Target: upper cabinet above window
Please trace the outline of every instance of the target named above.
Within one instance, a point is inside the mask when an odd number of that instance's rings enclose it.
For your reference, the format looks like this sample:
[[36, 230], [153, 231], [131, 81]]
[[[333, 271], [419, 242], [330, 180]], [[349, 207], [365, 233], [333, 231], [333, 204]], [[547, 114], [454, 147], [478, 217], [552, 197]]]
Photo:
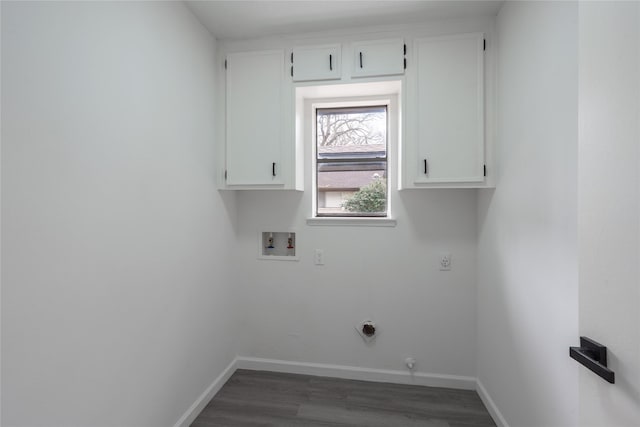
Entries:
[[405, 57], [406, 53], [406, 46], [402, 38], [393, 39], [355, 42], [352, 44], [353, 50], [352, 77], [369, 77], [393, 75], [403, 75], [406, 65]]
[[290, 73], [293, 82], [300, 82], [348, 79], [350, 70], [350, 77], [355, 78], [403, 75], [406, 67], [406, 46], [402, 38], [362, 41], [353, 42], [346, 51], [345, 58], [351, 56], [351, 69], [342, 70], [342, 50], [340, 44], [298, 47], [292, 50], [290, 59], [291, 65]]
[[293, 49], [290, 56], [291, 68], [291, 75], [294, 82], [332, 80], [336, 80], [341, 78], [341, 47], [338, 43], [331, 45], [303, 47], [298, 47]]
[[[495, 185], [492, 139], [495, 133], [495, 57], [481, 32], [431, 36], [424, 32], [384, 39], [373, 36], [371, 40], [341, 38], [268, 40], [260, 43], [241, 41], [221, 49], [220, 59], [227, 65], [221, 85], [220, 108], [220, 140], [227, 143], [220, 146], [218, 182], [223, 189], [264, 189], [303, 190], [305, 186], [305, 165], [309, 166], [306, 118], [297, 107], [310, 99], [320, 99], [324, 102], [336, 102], [354, 95], [352, 86], [397, 83], [399, 128], [398, 152], [389, 156], [390, 161], [398, 162], [398, 185], [402, 189], [455, 188], [483, 188]], [[383, 96], [389, 94], [383, 89], [378, 93], [369, 93], [365, 96]], [[491, 42], [493, 35], [489, 27], [486, 38]], [[265, 50], [245, 51], [255, 47]]]

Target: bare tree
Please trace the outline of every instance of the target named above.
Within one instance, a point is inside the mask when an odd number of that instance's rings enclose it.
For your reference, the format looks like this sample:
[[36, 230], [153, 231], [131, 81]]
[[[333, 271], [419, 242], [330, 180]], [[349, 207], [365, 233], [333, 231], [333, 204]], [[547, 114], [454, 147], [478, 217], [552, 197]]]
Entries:
[[323, 147], [335, 146], [356, 145], [383, 144], [385, 141], [385, 136], [379, 125], [380, 120], [385, 120], [385, 114], [380, 112], [374, 112], [372, 113], [342, 113], [318, 114], [317, 123], [317, 130], [318, 146]]

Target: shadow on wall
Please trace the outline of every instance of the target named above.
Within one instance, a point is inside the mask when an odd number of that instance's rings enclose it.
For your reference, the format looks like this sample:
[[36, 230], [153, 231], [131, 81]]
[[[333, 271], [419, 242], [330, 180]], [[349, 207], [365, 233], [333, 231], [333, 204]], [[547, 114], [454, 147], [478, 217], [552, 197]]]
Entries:
[[259, 226], [266, 225], [287, 229], [298, 224], [299, 220], [306, 217], [306, 199], [304, 196], [305, 192], [296, 191], [262, 190], [236, 191], [237, 197], [238, 221], [241, 223], [248, 218], [252, 218], [251, 223], [260, 222]]
[[[226, 191], [218, 190], [217, 193], [223, 209], [228, 220], [232, 227], [233, 234], [236, 235], [238, 234], [238, 219], [237, 200], [236, 191]], [[213, 198], [217, 197], [214, 193]]]
[[405, 217], [412, 234], [424, 241], [449, 241], [453, 238], [459, 237], [466, 240], [471, 235], [475, 236], [477, 202], [476, 189], [428, 189], [424, 190], [406, 190], [397, 192], [399, 200], [394, 204], [395, 215], [400, 219]]
[[493, 198], [495, 194], [495, 188], [489, 188], [487, 189], [479, 189], [477, 194], [478, 202], [476, 204], [477, 208], [477, 218], [478, 236], [484, 228], [485, 224], [487, 220], [488, 212], [492, 204]]

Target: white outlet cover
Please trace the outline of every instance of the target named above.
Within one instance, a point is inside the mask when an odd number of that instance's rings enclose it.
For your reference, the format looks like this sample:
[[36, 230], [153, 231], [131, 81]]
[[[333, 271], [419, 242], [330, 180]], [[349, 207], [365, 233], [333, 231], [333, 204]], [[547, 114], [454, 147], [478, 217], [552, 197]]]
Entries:
[[[379, 328], [374, 321], [369, 320], [365, 320], [356, 325], [355, 328], [366, 343], [374, 341], [376, 337], [380, 334], [380, 332]], [[374, 335], [370, 336], [365, 335], [363, 331], [362, 330], [365, 325], [366, 324], [371, 324], [375, 329]]]

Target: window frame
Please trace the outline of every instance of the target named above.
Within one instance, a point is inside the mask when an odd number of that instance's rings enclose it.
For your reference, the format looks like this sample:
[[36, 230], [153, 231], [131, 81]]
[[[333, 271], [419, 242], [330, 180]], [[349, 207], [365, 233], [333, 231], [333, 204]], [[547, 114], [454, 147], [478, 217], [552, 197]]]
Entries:
[[[313, 139], [314, 151], [313, 162], [315, 178], [313, 188], [313, 193], [315, 201], [313, 206], [315, 218], [389, 218], [389, 201], [390, 197], [389, 180], [389, 130], [390, 126], [389, 113], [389, 103], [361, 105], [355, 106], [347, 102], [345, 106], [339, 107], [334, 107], [314, 106], [313, 111], [314, 130]], [[385, 210], [382, 212], [359, 212], [321, 213], [318, 211], [319, 207], [319, 200], [321, 192], [318, 187], [320, 170], [320, 164], [341, 164], [349, 165], [348, 164], [354, 165], [360, 163], [365, 164], [384, 163], [384, 177], [386, 192]], [[368, 109], [383, 109], [385, 118], [385, 142], [384, 157], [368, 156], [364, 152], [362, 155], [345, 158], [322, 159], [318, 149], [318, 137], [317, 133], [318, 111], [333, 110], [337, 113], [341, 110], [356, 112], [357, 113], [364, 112]]]
[[[351, 96], [327, 98], [321, 97], [304, 97], [304, 108], [300, 111], [303, 117], [298, 118], [306, 124], [301, 130], [304, 135], [305, 147], [305, 164], [309, 164], [311, 173], [307, 176], [311, 186], [310, 214], [307, 220], [307, 225], [316, 226], [360, 226], [395, 227], [397, 223], [394, 217], [393, 205], [394, 201], [393, 190], [397, 184], [397, 175], [400, 167], [396, 164], [401, 139], [400, 128], [401, 119], [400, 102], [400, 93], [396, 90], [370, 96]], [[334, 108], [368, 106], [386, 106], [387, 110], [387, 203], [386, 216], [317, 216], [317, 178], [316, 174], [317, 166], [315, 159], [317, 158], [316, 131], [316, 108]]]

